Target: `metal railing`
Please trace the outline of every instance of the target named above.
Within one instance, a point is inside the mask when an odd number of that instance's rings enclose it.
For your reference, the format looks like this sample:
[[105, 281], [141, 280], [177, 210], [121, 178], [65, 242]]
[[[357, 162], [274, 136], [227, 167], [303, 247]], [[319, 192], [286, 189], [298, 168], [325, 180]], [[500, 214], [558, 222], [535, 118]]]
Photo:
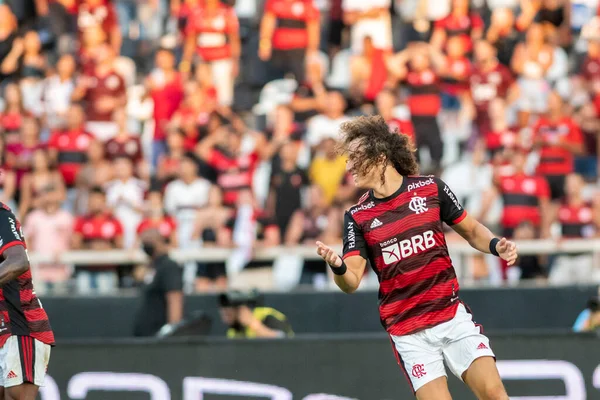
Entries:
[[[142, 250], [110, 250], [104, 251], [76, 250], [65, 252], [58, 257], [31, 252], [29, 255], [31, 264], [48, 263], [59, 263], [90, 266], [113, 264], [133, 264], [144, 263], [147, 259]], [[519, 254], [526, 255], [567, 254], [592, 253], [600, 253], [600, 239], [571, 239], [567, 240], [541, 240], [521, 241], [517, 242]], [[204, 248], [184, 250], [178, 249], [171, 252], [172, 259], [181, 263], [189, 261], [200, 261], [211, 262], [224, 261], [230, 256], [233, 249], [229, 248], [219, 248], [208, 247]], [[254, 251], [253, 260], [259, 261], [275, 259], [282, 255], [294, 255], [309, 260], [318, 260], [319, 256], [315, 253], [315, 246], [277, 246], [268, 248], [258, 248]], [[479, 253], [464, 241], [450, 241], [448, 245], [452, 253], [465, 256]], [[339, 253], [341, 246], [334, 246]]]

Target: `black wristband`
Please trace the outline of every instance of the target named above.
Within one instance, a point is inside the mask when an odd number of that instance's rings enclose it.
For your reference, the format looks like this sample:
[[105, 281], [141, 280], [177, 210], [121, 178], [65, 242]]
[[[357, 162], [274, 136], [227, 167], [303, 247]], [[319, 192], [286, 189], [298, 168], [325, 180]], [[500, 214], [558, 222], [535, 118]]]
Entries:
[[328, 264], [332, 271], [335, 275], [343, 275], [346, 273], [347, 269], [347, 267], [344, 261], [342, 259], [342, 265], [339, 267], [335, 267]]
[[490, 242], [489, 247], [490, 253], [495, 256], [499, 257], [499, 254], [496, 249], [496, 244], [501, 240], [497, 238], [493, 238]]

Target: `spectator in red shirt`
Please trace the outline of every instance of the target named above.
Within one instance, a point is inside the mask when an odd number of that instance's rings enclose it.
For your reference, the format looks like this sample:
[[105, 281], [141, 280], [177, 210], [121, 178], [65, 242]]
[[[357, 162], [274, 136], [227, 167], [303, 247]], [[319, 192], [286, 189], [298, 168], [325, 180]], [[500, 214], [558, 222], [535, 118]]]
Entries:
[[5, 85], [4, 94], [5, 105], [4, 109], [0, 115], [0, 129], [4, 136], [5, 143], [6, 145], [19, 141], [19, 136], [18, 134], [21, 127], [22, 120], [26, 113], [23, 106], [21, 92], [19, 86], [13, 83]]
[[449, 38], [454, 37], [459, 37], [464, 44], [465, 51], [469, 53], [472, 51], [473, 41], [482, 38], [484, 27], [483, 19], [476, 13], [470, 11], [469, 0], [453, 0], [452, 9], [451, 13], [446, 17], [435, 22], [434, 29], [431, 39], [431, 44], [440, 50], [446, 45]]
[[6, 165], [16, 172], [17, 182], [19, 186], [24, 175], [31, 170], [32, 166], [33, 153], [44, 146], [39, 141], [40, 126], [38, 120], [32, 117], [25, 117], [22, 122], [20, 134], [20, 141], [17, 143], [8, 144], [5, 149], [6, 153]]
[[411, 113], [411, 118], [415, 132], [416, 144], [419, 150], [427, 147], [431, 155], [432, 161], [429, 171], [435, 173], [440, 167], [443, 154], [443, 143], [441, 139], [441, 134], [437, 119], [437, 115], [441, 108], [441, 101], [439, 73], [445, 63], [445, 57], [431, 45], [419, 43], [413, 45], [389, 59], [388, 66], [394, 79], [405, 82], [410, 92], [407, 103]]
[[67, 126], [66, 130], [54, 132], [50, 138], [48, 145], [51, 162], [56, 165], [61, 173], [68, 188], [73, 188], [80, 169], [87, 160], [87, 151], [90, 145], [93, 140], [93, 136], [83, 130], [84, 118], [84, 113], [82, 108], [78, 105], [73, 105], [69, 110], [67, 114]]
[[574, 156], [583, 154], [584, 150], [582, 133], [579, 127], [572, 118], [564, 114], [565, 105], [558, 93], [552, 92], [548, 100], [548, 112], [546, 116], [540, 118], [533, 129], [534, 133], [533, 138], [534, 147], [540, 149], [540, 158], [537, 170], [537, 174], [545, 177], [550, 187], [552, 201], [561, 200], [565, 194], [565, 177], [574, 170]]
[[509, 89], [513, 82], [513, 76], [509, 69], [498, 61], [497, 56], [497, 51], [488, 41], [480, 40], [475, 45], [475, 64], [470, 79], [471, 94], [472, 100], [476, 109], [476, 125], [480, 135], [485, 135], [490, 128], [490, 122], [488, 111], [490, 101], [496, 98], [506, 99], [509, 93]]
[[536, 237], [541, 233], [542, 237], [549, 237], [549, 230], [552, 218], [549, 212], [549, 204], [550, 190], [546, 181], [543, 177], [527, 175], [524, 170], [527, 157], [527, 149], [519, 148], [513, 155], [511, 161], [513, 168], [513, 174], [498, 177], [495, 187], [490, 190], [483, 202], [482, 209], [482, 217], [486, 214], [498, 195], [502, 195], [503, 203], [503, 209], [501, 219], [502, 235], [508, 238], [513, 237], [514, 231], [522, 222], [528, 221], [536, 228]]
[[[558, 221], [561, 227], [561, 238], [566, 239], [591, 239], [598, 236], [599, 228], [593, 216], [599, 211], [594, 205], [584, 200], [583, 191], [585, 183], [582, 177], [576, 174], [571, 174], [566, 177], [565, 188], [566, 195], [558, 210]], [[595, 267], [592, 254], [582, 253], [584, 254], [567, 254], [559, 256], [553, 266], [549, 278], [549, 282], [558, 285], [572, 285], [589, 283], [593, 279]]]
[[195, 50], [201, 61], [210, 65], [212, 78], [217, 91], [219, 104], [230, 107], [233, 102], [233, 91], [234, 81], [239, 72], [239, 61], [241, 50], [238, 19], [233, 8], [224, 4], [219, 0], [204, 0], [204, 7], [195, 9], [188, 21], [185, 33], [187, 37], [184, 52], [183, 60], [180, 67], [183, 72], [190, 72], [193, 55]]
[[273, 65], [284, 73], [292, 72], [298, 82], [303, 82], [305, 78], [305, 62], [308, 55], [313, 55], [318, 49], [320, 38], [320, 23], [319, 12], [312, 1], [302, 0], [267, 0], [265, 4], [265, 11], [261, 23], [260, 30], [259, 57], [264, 61], [271, 61]]
[[463, 41], [459, 37], [455, 36], [448, 39], [447, 50], [446, 64], [441, 70], [442, 81], [443, 109], [449, 109], [456, 110], [460, 108], [461, 101], [469, 91], [469, 78], [472, 72], [472, 65], [466, 54]]
[[99, 27], [105, 32], [108, 42], [116, 54], [120, 53], [122, 41], [122, 36], [118, 21], [118, 17], [113, 4], [108, 0], [80, 0], [77, 12], [77, 23], [80, 39], [87, 30]]
[[86, 129], [98, 139], [104, 142], [116, 135], [117, 127], [113, 120], [113, 113], [117, 109], [126, 105], [126, 91], [124, 79], [114, 68], [115, 52], [108, 44], [104, 43], [96, 49], [94, 58], [96, 62], [94, 69], [79, 79], [78, 84], [71, 98], [75, 101], [85, 100], [87, 118]]
[[160, 156], [166, 152], [166, 135], [167, 125], [182, 102], [184, 94], [182, 80], [180, 75], [175, 68], [176, 61], [173, 52], [167, 49], [160, 49], [155, 56], [155, 69], [151, 73], [146, 80], [146, 89], [152, 98], [154, 107], [153, 114], [154, 124], [155, 122], [152, 153], [152, 166], [156, 168]]
[[162, 193], [158, 190], [154, 190], [149, 192], [148, 193], [144, 213], [144, 217], [137, 228], [137, 244], [134, 248], [138, 247], [140, 243], [139, 236], [144, 232], [151, 229], [157, 229], [160, 234], [164, 237], [171, 248], [177, 248], [177, 228], [175, 220], [170, 216], [165, 213]]
[[[74, 231], [71, 248], [75, 250], [88, 250], [105, 251], [123, 248], [123, 228], [119, 222], [108, 209], [106, 203], [106, 195], [100, 187], [94, 187], [90, 192], [88, 202], [88, 213], [76, 219], [74, 227]], [[76, 278], [79, 292], [86, 294], [97, 293], [109, 293], [114, 292], [118, 285], [118, 279], [115, 266], [97, 265], [89, 267], [78, 266]]]
[[400, 133], [409, 136], [414, 144], [414, 129], [412, 123], [409, 119], [398, 118], [394, 113], [394, 109], [396, 105], [397, 98], [393, 91], [389, 90], [383, 90], [378, 94], [376, 101], [376, 106], [378, 114], [384, 118], [390, 129], [391, 132], [396, 130]]
[[118, 132], [115, 137], [106, 142], [105, 147], [105, 153], [106, 157], [110, 162], [120, 157], [128, 157], [137, 167], [143, 161], [142, 152], [142, 148], [140, 138], [129, 133], [128, 126], [127, 114], [125, 108], [115, 110], [114, 119], [118, 126]]
[[513, 148], [522, 144], [519, 136], [518, 129], [508, 126], [505, 102], [502, 98], [496, 98], [489, 102], [488, 112], [490, 119], [489, 129], [482, 138], [485, 143], [486, 151], [496, 165], [497, 164], [504, 161], [502, 155], [505, 148]]

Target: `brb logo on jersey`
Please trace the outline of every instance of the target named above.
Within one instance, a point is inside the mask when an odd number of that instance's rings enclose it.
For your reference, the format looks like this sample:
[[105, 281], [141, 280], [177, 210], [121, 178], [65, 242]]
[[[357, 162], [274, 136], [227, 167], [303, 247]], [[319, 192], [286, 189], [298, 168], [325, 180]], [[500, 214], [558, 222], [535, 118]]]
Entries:
[[417, 215], [425, 212], [429, 210], [428, 209], [426, 205], [426, 197], [421, 197], [415, 196], [410, 200], [409, 205], [409, 209], [416, 213]]
[[[434, 232], [430, 229], [422, 234], [411, 237], [410, 239], [402, 240], [389, 246], [382, 248], [382, 252], [384, 263], [387, 265], [394, 263], [418, 253], [422, 252], [435, 246]], [[397, 240], [398, 239], [392, 239], [392, 240], [382, 243], [382, 245], [386, 245]]]

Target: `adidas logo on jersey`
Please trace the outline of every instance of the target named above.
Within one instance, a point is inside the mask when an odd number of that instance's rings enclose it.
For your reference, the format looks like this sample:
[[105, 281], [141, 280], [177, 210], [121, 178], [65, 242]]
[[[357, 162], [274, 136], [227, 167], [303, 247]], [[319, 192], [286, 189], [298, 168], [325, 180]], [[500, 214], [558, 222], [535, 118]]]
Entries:
[[488, 349], [488, 348], [484, 343], [480, 343], [478, 347], [477, 346], [477, 350], [481, 350]]
[[379, 220], [376, 218], [375, 218], [370, 226], [371, 229], [376, 228], [383, 225], [383, 223]]
[[8, 374], [6, 378], [7, 379], [13, 379], [17, 378], [17, 376], [15, 372], [11, 370]]

